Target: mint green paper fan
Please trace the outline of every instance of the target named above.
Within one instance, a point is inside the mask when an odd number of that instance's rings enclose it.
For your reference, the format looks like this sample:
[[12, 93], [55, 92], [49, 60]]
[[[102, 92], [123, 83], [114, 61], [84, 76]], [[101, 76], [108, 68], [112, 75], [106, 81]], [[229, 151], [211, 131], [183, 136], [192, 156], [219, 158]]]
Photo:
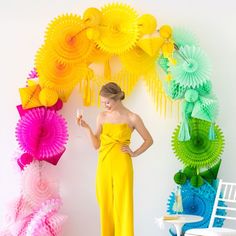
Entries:
[[172, 138], [172, 148], [176, 156], [184, 165], [193, 167], [197, 168], [204, 167], [209, 167], [215, 164], [219, 159], [223, 151], [224, 145], [224, 137], [222, 132], [216, 124], [215, 126], [216, 140], [209, 140], [208, 136], [209, 128], [211, 123], [203, 120], [195, 119], [190, 119], [189, 122], [190, 137], [191, 137], [189, 141], [179, 141], [178, 138], [180, 126], [179, 124], [173, 133]]
[[174, 27], [173, 30], [173, 37], [175, 44], [177, 44], [178, 47], [182, 47], [186, 45], [193, 46], [199, 46], [199, 43], [196, 37], [193, 33], [186, 29], [182, 27]]
[[201, 86], [209, 80], [211, 72], [210, 67], [207, 56], [205, 54], [199, 47], [191, 46], [184, 46], [179, 49], [175, 54], [176, 55], [177, 63], [176, 65], [172, 65], [170, 64], [169, 70], [172, 75], [173, 79], [178, 84], [186, 88], [193, 88], [193, 89], [197, 88]]
[[198, 101], [196, 103], [195, 101], [194, 107], [192, 113], [192, 117], [204, 120], [211, 122], [213, 122], [215, 121], [218, 114], [218, 103], [216, 99], [211, 97], [200, 97]]

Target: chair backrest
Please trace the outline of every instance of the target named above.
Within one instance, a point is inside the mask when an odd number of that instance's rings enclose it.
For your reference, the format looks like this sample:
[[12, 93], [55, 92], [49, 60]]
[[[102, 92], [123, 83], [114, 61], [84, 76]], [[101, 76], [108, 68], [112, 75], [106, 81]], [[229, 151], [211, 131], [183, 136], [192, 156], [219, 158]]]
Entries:
[[[228, 214], [224, 215], [217, 215], [217, 209], [220, 209], [225, 210], [229, 213], [230, 211], [236, 213], [236, 183], [225, 182], [224, 183], [222, 179], [220, 179], [218, 185], [217, 191], [214, 204], [210, 222], [209, 225], [209, 227], [213, 227], [214, 222], [215, 218], [219, 218], [232, 220], [236, 220], [236, 216], [228, 216]], [[225, 203], [223, 207], [222, 204], [219, 204], [220, 201], [224, 201]]]

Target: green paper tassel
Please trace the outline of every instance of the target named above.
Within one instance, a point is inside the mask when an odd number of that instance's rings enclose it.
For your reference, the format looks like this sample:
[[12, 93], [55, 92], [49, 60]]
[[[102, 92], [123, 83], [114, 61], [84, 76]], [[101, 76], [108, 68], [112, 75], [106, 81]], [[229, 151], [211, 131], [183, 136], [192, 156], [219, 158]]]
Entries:
[[188, 123], [186, 118], [184, 118], [181, 124], [179, 132], [178, 139], [180, 141], [186, 141], [190, 140], [190, 135], [189, 130]]
[[214, 123], [211, 123], [211, 125], [209, 129], [209, 140], [215, 140], [216, 138], [216, 136], [214, 127]]

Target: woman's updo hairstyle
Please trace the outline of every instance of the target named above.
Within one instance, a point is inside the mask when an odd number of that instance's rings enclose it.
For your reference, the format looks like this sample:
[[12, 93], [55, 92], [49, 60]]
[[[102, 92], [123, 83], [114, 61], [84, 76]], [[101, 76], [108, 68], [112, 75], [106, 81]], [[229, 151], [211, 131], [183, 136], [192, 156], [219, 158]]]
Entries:
[[112, 99], [116, 101], [119, 100], [123, 100], [125, 98], [125, 94], [117, 84], [113, 82], [110, 82], [102, 86], [101, 90], [100, 91], [99, 95], [106, 98]]

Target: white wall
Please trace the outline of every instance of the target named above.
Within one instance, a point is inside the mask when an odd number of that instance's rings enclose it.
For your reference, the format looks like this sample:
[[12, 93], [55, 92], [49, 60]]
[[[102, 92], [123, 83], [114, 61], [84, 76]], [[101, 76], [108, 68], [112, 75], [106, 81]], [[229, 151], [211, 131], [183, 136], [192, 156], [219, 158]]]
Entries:
[[[33, 66], [35, 52], [43, 42], [43, 37], [46, 26], [53, 18], [60, 14], [70, 12], [81, 14], [87, 7], [99, 7], [111, 1], [104, 1], [46, 0], [37, 1], [23, 0], [19, 1], [10, 0], [6, 1], [0, 0], [0, 27], [1, 31], [0, 44], [0, 56], [1, 80], [0, 105], [1, 110], [0, 125], [0, 226], [3, 221], [4, 206], [12, 197], [18, 194], [19, 173], [15, 164], [12, 160], [17, 147], [15, 139], [15, 127], [19, 117], [15, 107], [20, 102], [18, 88], [25, 86], [26, 77]], [[175, 26], [184, 26], [195, 32], [199, 39], [201, 46], [209, 56], [212, 63], [213, 71], [212, 81], [214, 90], [219, 100], [220, 106], [220, 114], [218, 122], [225, 134], [226, 144], [219, 176], [227, 180], [236, 181], [235, 164], [234, 156], [236, 152], [235, 107], [235, 80], [236, 30], [235, 0], [220, 1], [208, 0], [180, 0], [176, 1], [166, 0], [132, 1], [124, 1], [130, 4], [140, 13], [149, 13], [156, 16], [159, 24], [169, 24]], [[170, 141], [173, 130], [178, 122], [176, 117], [164, 119], [155, 110], [151, 97], [147, 94], [144, 84], [140, 82], [130, 97], [126, 99], [125, 104], [134, 111], [140, 114], [154, 138], [154, 145], [144, 154], [133, 161], [135, 174], [135, 236], [141, 236], [168, 235], [167, 231], [160, 231], [154, 223], [155, 216], [160, 216], [165, 212], [167, 199], [174, 186], [172, 178], [174, 173], [182, 166], [174, 156], [170, 145]], [[69, 124], [70, 140], [67, 146], [67, 150], [57, 166], [61, 176], [61, 194], [64, 201], [63, 212], [70, 216], [65, 227], [65, 236], [99, 236], [99, 213], [95, 197], [95, 173], [97, 161], [96, 155], [84, 133], [79, 138], [77, 134], [78, 129], [74, 121], [75, 109], [82, 104], [78, 92], [74, 91], [70, 100], [64, 107], [62, 112]], [[85, 109], [85, 115], [89, 122], [94, 126], [96, 114], [100, 111], [96, 108]], [[133, 146], [137, 146], [141, 140], [134, 133]]]

